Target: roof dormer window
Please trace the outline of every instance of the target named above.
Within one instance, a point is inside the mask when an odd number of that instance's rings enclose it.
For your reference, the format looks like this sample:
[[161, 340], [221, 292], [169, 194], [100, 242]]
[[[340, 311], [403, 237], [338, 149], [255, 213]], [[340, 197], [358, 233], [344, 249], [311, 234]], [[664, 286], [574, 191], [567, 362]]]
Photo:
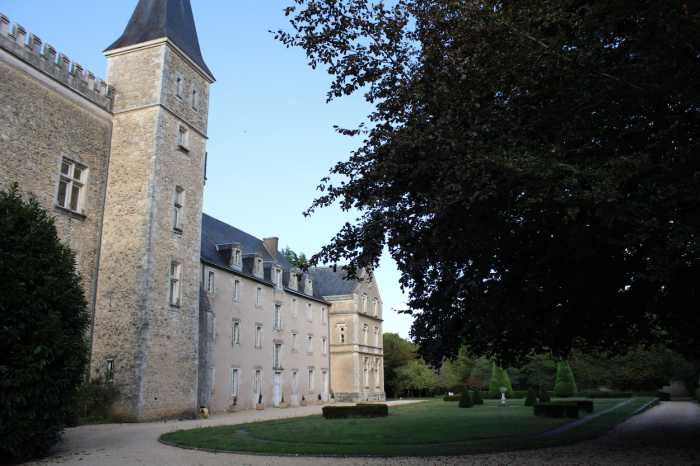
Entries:
[[258, 277], [262, 277], [263, 275], [263, 259], [259, 257], [255, 257], [254, 268], [254, 274]]
[[305, 293], [309, 295], [313, 295], [313, 283], [311, 278], [307, 278], [305, 284]]
[[278, 267], [275, 267], [271, 270], [273, 270], [273, 274], [272, 278], [276, 288], [281, 289], [282, 289], [283, 285], [283, 273], [282, 269]]
[[288, 287], [291, 289], [296, 291], [298, 288], [298, 275], [296, 272], [292, 271], [289, 276], [289, 280]]
[[242, 268], [242, 253], [240, 248], [238, 247], [233, 247], [231, 253], [231, 267], [238, 269]]

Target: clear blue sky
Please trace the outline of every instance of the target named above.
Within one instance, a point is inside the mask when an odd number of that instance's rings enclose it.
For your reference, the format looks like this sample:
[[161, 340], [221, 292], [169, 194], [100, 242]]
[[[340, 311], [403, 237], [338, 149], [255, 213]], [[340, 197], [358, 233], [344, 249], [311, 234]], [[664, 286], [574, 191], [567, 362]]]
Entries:
[[[326, 244], [344, 222], [353, 220], [355, 216], [342, 213], [338, 208], [325, 209], [307, 219], [301, 215], [316, 195], [315, 187], [335, 162], [346, 159], [351, 151], [361, 141], [340, 136], [333, 131], [333, 125], [355, 126], [368, 114], [369, 107], [359, 96], [327, 104], [324, 96], [331, 78], [322, 70], [313, 70], [307, 66], [303, 50], [284, 48], [268, 31], [288, 27], [282, 10], [293, 0], [192, 0], [203, 56], [217, 79], [211, 91], [209, 122], [209, 168], [204, 207], [205, 212], [259, 237], [279, 236], [281, 245], [310, 255]], [[105, 61], [101, 51], [120, 36], [138, 0], [98, 1], [76, 0], [2, 0], [0, 11], [87, 69], [104, 78]], [[395, 313], [392, 309], [404, 307], [405, 298], [398, 285], [399, 274], [392, 259], [386, 255], [376, 273], [384, 303], [384, 332], [396, 332], [407, 337], [411, 318]]]

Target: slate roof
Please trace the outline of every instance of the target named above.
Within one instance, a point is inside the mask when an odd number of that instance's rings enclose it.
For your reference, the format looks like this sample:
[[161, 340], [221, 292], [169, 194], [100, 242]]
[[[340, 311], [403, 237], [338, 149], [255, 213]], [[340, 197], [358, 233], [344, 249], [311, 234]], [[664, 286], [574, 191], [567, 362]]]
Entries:
[[204, 61], [199, 44], [196, 28], [191, 6], [190, 0], [140, 0], [122, 36], [104, 51], [108, 51], [130, 46], [161, 38], [167, 38], [175, 44], [207, 74], [214, 81], [214, 77]]
[[[211, 216], [203, 213], [202, 220], [201, 257], [203, 262], [210, 264], [257, 281], [264, 282], [273, 287], [270, 271], [270, 263], [277, 263], [284, 271], [284, 285], [286, 291], [325, 303], [327, 302], [316, 291], [315, 282], [313, 296], [300, 291], [288, 289], [289, 272], [294, 268], [282, 253], [278, 251], [276, 259], [272, 257], [266, 249], [262, 240]], [[230, 268], [226, 258], [217, 249], [217, 244], [239, 243], [244, 260], [244, 269], [239, 271]], [[264, 269], [264, 278], [255, 277], [246, 266], [246, 255], [256, 254], [262, 257], [266, 265]]]
[[319, 297], [328, 296], [345, 295], [352, 294], [359, 284], [357, 280], [346, 280], [346, 271], [339, 265], [334, 272], [333, 267], [310, 268], [309, 273], [313, 281], [314, 293]]

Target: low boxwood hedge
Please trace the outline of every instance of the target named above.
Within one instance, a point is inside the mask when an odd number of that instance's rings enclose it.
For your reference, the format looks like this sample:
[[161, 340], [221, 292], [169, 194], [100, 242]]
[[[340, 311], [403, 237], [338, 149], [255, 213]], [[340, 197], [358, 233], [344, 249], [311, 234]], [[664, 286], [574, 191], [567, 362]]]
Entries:
[[[509, 399], [523, 399], [527, 397], [527, 390], [513, 390], [512, 395], [506, 397]], [[481, 391], [480, 393], [483, 399], [501, 399], [501, 393], [495, 396], [486, 391]]]
[[566, 402], [560, 402], [538, 403], [532, 408], [535, 416], [560, 418], [564, 417], [575, 418], [579, 418], [579, 407], [577, 403], [568, 401]]
[[335, 419], [359, 417], [371, 418], [374, 417], [384, 417], [388, 416], [388, 406], [385, 404], [361, 404], [363, 405], [349, 406], [326, 406], [322, 408], [323, 417], [327, 419]]

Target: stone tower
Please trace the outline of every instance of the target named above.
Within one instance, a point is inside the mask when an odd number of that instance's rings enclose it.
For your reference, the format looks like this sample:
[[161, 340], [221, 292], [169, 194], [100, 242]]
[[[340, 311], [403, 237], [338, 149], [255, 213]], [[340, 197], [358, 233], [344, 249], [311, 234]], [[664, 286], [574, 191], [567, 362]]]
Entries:
[[93, 336], [92, 375], [112, 380], [122, 393], [115, 413], [138, 421], [193, 413], [197, 409], [198, 324], [201, 224], [207, 130], [209, 87], [215, 79], [202, 58], [189, 0], [140, 0], [122, 36], [104, 52], [108, 62], [107, 81], [114, 89], [113, 128], [103, 227]]

